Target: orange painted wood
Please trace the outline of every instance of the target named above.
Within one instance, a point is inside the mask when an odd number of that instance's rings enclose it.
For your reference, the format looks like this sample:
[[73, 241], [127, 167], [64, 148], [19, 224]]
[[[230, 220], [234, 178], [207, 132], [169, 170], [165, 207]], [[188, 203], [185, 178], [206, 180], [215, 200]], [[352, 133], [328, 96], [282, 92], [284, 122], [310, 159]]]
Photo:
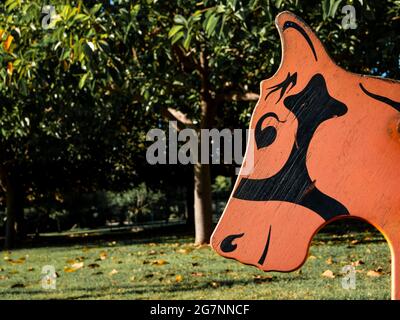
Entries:
[[365, 220], [381, 231], [389, 243], [392, 254], [392, 298], [400, 300], [400, 82], [350, 73], [337, 66], [328, 55], [319, 39], [301, 19], [288, 11], [277, 15], [276, 23], [282, 42], [282, 62], [276, 74], [260, 84], [261, 93], [250, 122], [251, 133], [245, 158], [248, 165], [253, 155], [254, 167], [252, 172], [241, 170], [233, 191], [222, 216], [211, 238], [211, 244], [215, 251], [225, 257], [235, 259], [243, 263], [253, 265], [265, 271], [277, 271], [288, 272], [297, 269], [305, 262], [312, 237], [326, 224], [336, 219], [352, 217]]

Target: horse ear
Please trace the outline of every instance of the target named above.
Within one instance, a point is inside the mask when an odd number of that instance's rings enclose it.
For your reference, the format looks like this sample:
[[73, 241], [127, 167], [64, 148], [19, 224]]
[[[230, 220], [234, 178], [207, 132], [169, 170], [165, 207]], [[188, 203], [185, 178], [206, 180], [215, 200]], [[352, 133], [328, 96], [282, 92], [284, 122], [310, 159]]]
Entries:
[[320, 64], [324, 64], [332, 62], [327, 53], [322, 43], [308, 25], [300, 18], [290, 12], [286, 11], [279, 14], [276, 18], [275, 22], [280, 35], [282, 46], [282, 59], [281, 66], [287, 63], [292, 64], [296, 67], [300, 66], [304, 67], [317, 66]]

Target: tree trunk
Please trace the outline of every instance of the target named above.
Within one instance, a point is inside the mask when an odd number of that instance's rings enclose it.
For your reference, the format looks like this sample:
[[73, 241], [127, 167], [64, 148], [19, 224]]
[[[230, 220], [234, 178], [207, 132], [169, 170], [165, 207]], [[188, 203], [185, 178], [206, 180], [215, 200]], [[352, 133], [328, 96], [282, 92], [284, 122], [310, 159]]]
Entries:
[[23, 214], [23, 196], [22, 187], [18, 178], [17, 174], [10, 171], [3, 167], [1, 170], [1, 183], [6, 193], [6, 219], [5, 242], [5, 249], [10, 249], [14, 248], [18, 239], [24, 236], [23, 227], [23, 223], [24, 219]]
[[191, 174], [188, 180], [189, 180], [186, 186], [186, 225], [188, 229], [189, 230], [194, 232], [195, 231], [194, 210], [194, 184], [193, 171], [190, 171]]
[[[211, 181], [210, 168], [209, 164], [201, 164], [200, 159], [194, 166], [194, 199], [195, 221], [195, 244], [202, 244], [209, 243], [212, 230], [212, 211], [211, 188]], [[210, 91], [209, 72], [206, 54], [202, 51], [200, 54], [200, 67], [201, 89], [200, 93], [201, 99], [201, 116], [200, 129], [210, 129], [213, 125], [215, 113], [215, 102], [212, 97]]]
[[210, 166], [207, 164], [203, 164], [198, 163], [194, 165], [195, 174], [194, 175], [194, 200], [195, 222], [195, 244], [202, 244], [209, 243], [210, 238], [212, 231], [212, 216], [211, 193], [211, 187]]

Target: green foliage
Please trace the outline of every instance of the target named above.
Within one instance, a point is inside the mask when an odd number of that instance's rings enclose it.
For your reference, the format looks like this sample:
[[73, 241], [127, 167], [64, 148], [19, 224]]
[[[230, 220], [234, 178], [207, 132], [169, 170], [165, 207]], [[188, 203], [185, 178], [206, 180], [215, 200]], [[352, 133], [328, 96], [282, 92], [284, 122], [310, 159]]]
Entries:
[[[77, 193], [73, 192], [60, 197], [58, 201], [49, 197], [45, 197], [32, 203], [30, 207], [25, 208], [24, 212], [26, 223], [27, 232], [31, 234], [47, 232], [64, 231], [75, 227], [84, 228], [95, 228], [104, 227], [110, 223], [116, 224], [135, 223], [145, 223], [155, 221], [166, 221], [174, 209], [170, 207], [173, 202], [167, 202], [166, 194], [160, 190], [153, 190], [142, 183], [137, 186], [121, 192], [105, 191], [99, 191], [91, 193]], [[3, 228], [5, 220], [5, 211], [0, 209], [0, 235], [3, 235]]]
[[228, 177], [221, 176], [217, 176], [213, 185], [212, 186], [213, 192], [230, 192], [232, 187], [231, 179]]
[[328, 18], [329, 17], [333, 18], [335, 16], [339, 6], [342, 2], [342, 0], [323, 0], [322, 5], [323, 14], [323, 18], [324, 20]]
[[[126, 6], [129, 10], [114, 11], [107, 1], [95, 4], [89, 1], [53, 1], [56, 13], [49, 29], [43, 29], [41, 23], [42, 1], [13, 1], [0, 4], [0, 28], [3, 39], [13, 36], [11, 46], [0, 45], [0, 66], [8, 66], [0, 69], [0, 153], [0, 165], [7, 171], [14, 170], [19, 171], [33, 198], [40, 198], [44, 190], [65, 189], [90, 189], [129, 186], [135, 176], [134, 161], [144, 158], [144, 135], [153, 124], [142, 119], [152, 119], [152, 115], [140, 109], [134, 101], [134, 95], [137, 95], [137, 80], [140, 76], [135, 62], [132, 58], [131, 47], [125, 47], [126, 28], [131, 27], [138, 12], [138, 6]], [[41, 174], [46, 171], [46, 180]]]
[[108, 206], [114, 210], [127, 214], [130, 221], [145, 221], [163, 219], [168, 216], [168, 209], [166, 205], [166, 199], [164, 194], [160, 191], [154, 191], [150, 189], [143, 183], [137, 187], [123, 192], [107, 192], [106, 195]]

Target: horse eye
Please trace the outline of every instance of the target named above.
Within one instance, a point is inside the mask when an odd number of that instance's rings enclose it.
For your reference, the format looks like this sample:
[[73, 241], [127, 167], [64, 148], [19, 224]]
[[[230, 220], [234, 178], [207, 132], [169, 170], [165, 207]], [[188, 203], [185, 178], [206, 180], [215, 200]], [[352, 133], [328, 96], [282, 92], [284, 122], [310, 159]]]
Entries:
[[274, 126], [270, 125], [264, 128], [262, 128], [262, 126], [264, 122], [267, 118], [273, 118], [277, 120], [279, 122], [281, 122], [278, 117], [275, 113], [268, 113], [264, 115], [263, 115], [258, 121], [256, 125], [255, 132], [255, 138], [256, 144], [258, 149], [266, 147], [270, 145], [275, 141], [277, 134], [277, 130]]

